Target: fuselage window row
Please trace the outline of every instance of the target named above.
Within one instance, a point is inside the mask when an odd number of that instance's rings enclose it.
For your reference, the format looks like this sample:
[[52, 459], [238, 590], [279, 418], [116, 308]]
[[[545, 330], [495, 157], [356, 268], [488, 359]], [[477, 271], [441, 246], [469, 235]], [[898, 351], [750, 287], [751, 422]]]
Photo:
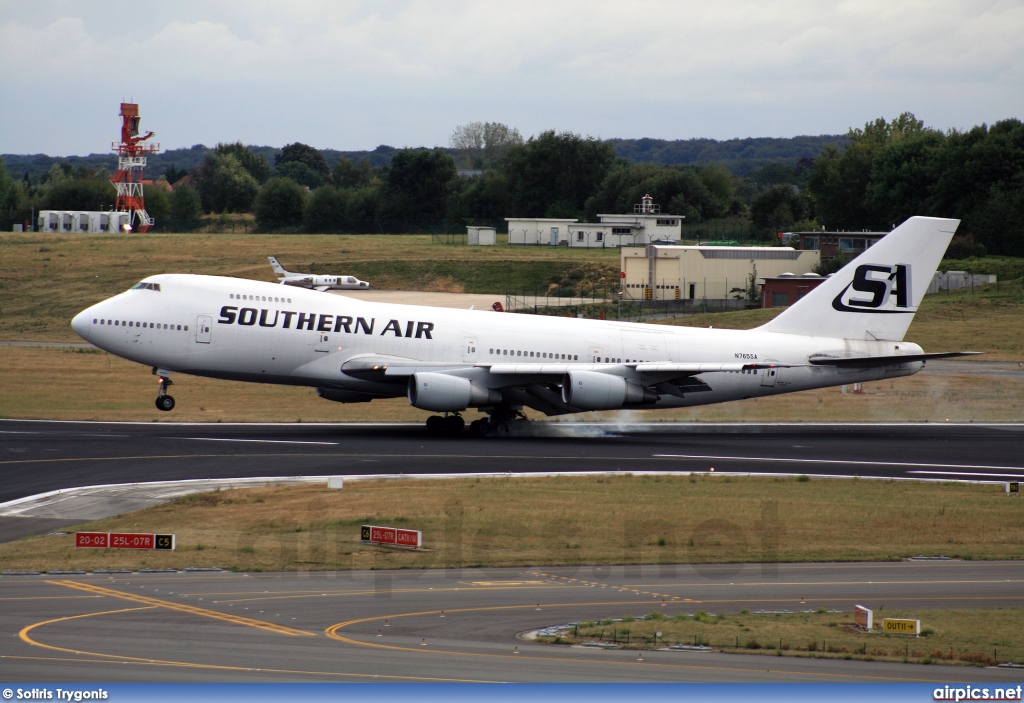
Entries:
[[259, 296], [235, 294], [232, 293], [228, 295], [230, 299], [243, 300], [250, 300], [264, 302], [286, 303], [289, 304], [293, 301], [289, 298], [282, 298], [270, 296]]
[[93, 324], [112, 326], [133, 327], [137, 327], [153, 329], [159, 329], [179, 331], [188, 331], [188, 326], [176, 325], [171, 325], [159, 323], [147, 323], [130, 321], [101, 319], [98, 320], [94, 318]]
[[491, 348], [488, 354], [495, 355], [500, 355], [523, 356], [539, 358], [545, 358], [567, 360], [578, 360], [578, 355], [571, 355], [543, 352], [528, 352], [520, 350], [497, 349]]

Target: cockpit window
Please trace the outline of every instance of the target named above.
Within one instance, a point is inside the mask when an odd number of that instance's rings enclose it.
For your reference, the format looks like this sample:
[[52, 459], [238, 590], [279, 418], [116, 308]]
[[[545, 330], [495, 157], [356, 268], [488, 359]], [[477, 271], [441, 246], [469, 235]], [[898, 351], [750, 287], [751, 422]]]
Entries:
[[132, 287], [132, 290], [140, 289], [144, 289], [151, 290], [159, 292], [161, 288], [159, 283], [140, 282]]

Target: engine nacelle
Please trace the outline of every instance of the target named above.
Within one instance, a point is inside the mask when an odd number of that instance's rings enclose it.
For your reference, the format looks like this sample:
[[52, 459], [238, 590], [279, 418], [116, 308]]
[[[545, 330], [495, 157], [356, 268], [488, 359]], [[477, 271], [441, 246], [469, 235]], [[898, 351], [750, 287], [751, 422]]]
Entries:
[[589, 371], [568, 371], [563, 378], [562, 387], [562, 401], [573, 407], [588, 410], [606, 410], [617, 409], [627, 405], [636, 405], [656, 402], [659, 396], [636, 382], [614, 375]]
[[355, 403], [368, 402], [382, 396], [361, 392], [333, 389], [317, 388], [316, 390], [318, 396], [327, 400], [343, 403]]
[[461, 411], [471, 406], [476, 407], [501, 403], [502, 397], [498, 392], [478, 385], [465, 378], [440, 373], [424, 372], [411, 375], [408, 383], [407, 396], [410, 404], [417, 408], [439, 412], [450, 412]]

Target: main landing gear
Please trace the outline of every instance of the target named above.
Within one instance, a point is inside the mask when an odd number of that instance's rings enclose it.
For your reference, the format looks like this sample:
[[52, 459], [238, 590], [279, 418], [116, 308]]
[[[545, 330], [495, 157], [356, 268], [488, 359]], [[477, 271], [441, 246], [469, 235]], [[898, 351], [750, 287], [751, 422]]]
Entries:
[[465, 426], [465, 420], [457, 413], [447, 413], [443, 416], [436, 415], [428, 418], [426, 422], [426, 427], [429, 433], [435, 435], [440, 435], [444, 434], [457, 435], [461, 433]]
[[[512, 427], [517, 423], [529, 421], [521, 410], [505, 406], [492, 408], [488, 418], [482, 418], [472, 421], [469, 425], [469, 434], [476, 437], [493, 436], [508, 436]], [[429, 433], [433, 435], [449, 435], [456, 436], [462, 434], [466, 424], [463, 418], [457, 413], [447, 413], [443, 416], [437, 415], [427, 418], [426, 427]]]
[[175, 401], [173, 397], [167, 394], [167, 388], [174, 384], [166, 374], [159, 377], [159, 389], [155, 404], [157, 408], [162, 411], [171, 411], [175, 406]]
[[490, 435], [494, 436], [505, 437], [509, 435], [512, 428], [517, 425], [528, 422], [527, 418], [520, 408], [502, 405], [493, 408], [490, 412], [488, 418], [482, 418], [471, 423], [470, 430], [473, 435], [481, 437]]

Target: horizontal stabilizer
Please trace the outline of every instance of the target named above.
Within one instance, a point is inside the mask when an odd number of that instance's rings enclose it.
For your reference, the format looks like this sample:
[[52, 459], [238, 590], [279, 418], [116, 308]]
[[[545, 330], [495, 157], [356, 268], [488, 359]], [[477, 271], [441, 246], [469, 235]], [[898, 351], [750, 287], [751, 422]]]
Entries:
[[810, 365], [861, 368], [867, 368], [936, 359], [978, 355], [984, 352], [948, 352], [946, 353], [928, 353], [901, 355], [869, 356], [847, 357], [813, 356], [809, 358]]

